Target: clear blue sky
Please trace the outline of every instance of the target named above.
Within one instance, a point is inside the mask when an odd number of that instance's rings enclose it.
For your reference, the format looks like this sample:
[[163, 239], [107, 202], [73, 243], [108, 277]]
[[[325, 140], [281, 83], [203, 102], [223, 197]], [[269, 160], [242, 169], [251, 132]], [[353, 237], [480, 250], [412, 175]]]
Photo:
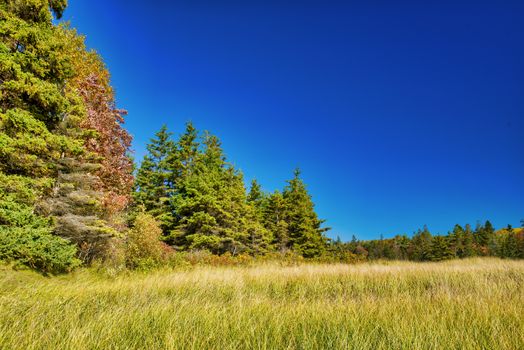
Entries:
[[256, 177], [269, 192], [282, 187], [296, 166], [300, 167], [321, 215], [333, 229], [329, 235], [350, 239], [353, 233], [361, 240], [412, 232], [426, 223], [432, 232], [444, 233], [455, 224], [489, 219], [498, 227], [509, 223], [517, 227], [524, 214], [524, 1], [273, 1], [215, 1], [71, 0], [64, 17], [86, 37], [88, 45], [102, 55], [111, 72], [119, 106], [128, 110], [127, 127], [134, 137], [133, 147], [138, 160], [143, 156], [146, 142], [164, 123], [178, 135], [189, 119], [200, 129], [208, 129], [220, 137], [229, 160], [244, 172], [247, 182]]

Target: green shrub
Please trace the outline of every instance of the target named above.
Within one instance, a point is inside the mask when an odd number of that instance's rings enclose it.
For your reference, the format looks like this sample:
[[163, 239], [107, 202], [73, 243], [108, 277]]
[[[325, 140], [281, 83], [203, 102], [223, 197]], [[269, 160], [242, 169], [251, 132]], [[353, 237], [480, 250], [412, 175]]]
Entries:
[[168, 253], [168, 249], [164, 243], [160, 241], [162, 231], [158, 223], [153, 216], [145, 212], [141, 212], [136, 217], [133, 228], [129, 230], [127, 235], [125, 252], [126, 260], [126, 264], [129, 268], [136, 269], [150, 269], [160, 265], [162, 262], [166, 261], [166, 256]]
[[68, 241], [52, 234], [52, 228], [49, 220], [34, 214], [32, 208], [28, 206], [15, 201], [11, 195], [5, 195], [0, 198], [0, 260], [13, 263], [17, 266], [26, 266], [44, 273], [56, 274], [70, 271], [80, 263], [76, 257], [76, 248]]
[[79, 265], [80, 261], [75, 257], [76, 253], [76, 248], [68, 241], [57, 236], [51, 234], [49, 228], [7, 227], [0, 228], [0, 260], [10, 262], [14, 262], [16, 266], [23, 265], [47, 274], [48, 273], [54, 274], [68, 272]]

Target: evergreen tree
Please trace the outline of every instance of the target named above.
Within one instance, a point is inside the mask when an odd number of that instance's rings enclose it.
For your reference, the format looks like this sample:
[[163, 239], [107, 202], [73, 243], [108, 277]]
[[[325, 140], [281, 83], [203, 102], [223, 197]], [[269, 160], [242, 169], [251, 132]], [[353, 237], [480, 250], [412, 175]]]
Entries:
[[319, 219], [314, 209], [314, 205], [303, 181], [300, 177], [300, 170], [296, 169], [294, 173], [294, 178], [288, 181], [288, 185], [284, 188], [283, 195], [286, 205], [287, 212], [286, 217], [288, 226], [289, 238], [289, 245], [295, 251], [305, 257], [314, 257], [322, 254], [326, 245], [326, 239], [323, 233], [329, 229], [320, 227], [324, 221]]
[[418, 230], [414, 235], [411, 241], [409, 249], [409, 255], [411, 260], [423, 261], [431, 259], [431, 250], [432, 236], [428, 229], [426, 224], [422, 230]]
[[290, 248], [290, 238], [288, 228], [288, 206], [281, 192], [276, 191], [270, 195], [267, 200], [267, 204], [264, 208], [263, 215], [263, 224], [269, 232], [273, 233], [274, 239], [272, 243], [275, 248], [280, 252], [284, 252]]
[[255, 213], [248, 203], [242, 175], [226, 162], [220, 142], [216, 136], [205, 133], [203, 142], [204, 148], [196, 161], [194, 170], [179, 182], [173, 201], [178, 220], [175, 228], [172, 232], [172, 238], [177, 247], [183, 249], [206, 249], [217, 254], [229, 252], [234, 255], [243, 252], [257, 252], [265, 250], [270, 241], [268, 233], [258, 221]]
[[455, 256], [459, 257], [463, 257], [464, 253], [463, 239], [464, 235], [464, 229], [461, 225], [457, 224], [454, 227], [452, 232], [448, 234], [449, 241], [451, 246], [451, 248]]
[[356, 251], [359, 244], [359, 242], [356, 236], [353, 234], [350, 242], [348, 247], [350, 252], [356, 254]]
[[431, 244], [431, 252], [428, 260], [435, 261], [440, 261], [450, 259], [454, 257], [453, 253], [449, 246], [449, 243], [447, 238], [443, 236], [433, 236]]
[[463, 248], [462, 255], [459, 257], [463, 258], [470, 257], [474, 255], [473, 236], [473, 232], [471, 228], [471, 225], [467, 224], [466, 223], [462, 238], [462, 246]]
[[176, 144], [175, 150], [169, 156], [169, 162], [172, 166], [172, 181], [174, 188], [178, 182], [183, 180], [193, 172], [199, 155], [199, 151], [198, 132], [191, 122], [188, 122], [184, 133], [180, 137]]
[[[84, 115], [78, 103], [78, 96], [63, 87], [74, 74], [69, 56], [63, 51], [67, 43], [57, 27], [52, 24], [52, 12], [59, 18], [65, 6], [65, 1], [52, 1], [39, 0], [23, 1], [5, 0], [0, 3], [0, 179], [0, 224], [0, 250], [11, 251], [11, 258], [32, 267], [47, 271], [61, 271], [69, 269], [75, 265], [74, 250], [67, 241], [51, 235], [54, 230], [52, 222], [38, 214], [35, 207], [47, 194], [57, 176], [58, 162], [64, 155], [75, 156], [83, 153], [82, 141], [60, 131], [71, 126], [76, 127]], [[24, 249], [14, 250], [6, 242], [26, 242]]]
[[519, 258], [520, 254], [519, 249], [519, 244], [517, 236], [511, 225], [509, 225], [500, 233], [500, 238], [499, 256], [505, 258], [513, 258], [511, 259]]
[[87, 158], [77, 159], [69, 157], [60, 159], [59, 168], [59, 173], [48, 198], [39, 205], [39, 211], [55, 218], [55, 233], [77, 245], [80, 259], [85, 263], [89, 263], [96, 259], [103, 260], [111, 258], [114, 239], [120, 234], [104, 220], [104, 210], [101, 202], [102, 194], [97, 190], [100, 179], [94, 174], [99, 165], [95, 163], [90, 163]]
[[481, 255], [490, 255], [490, 248], [493, 244], [495, 237], [495, 231], [492, 225], [489, 220], [483, 225], [478, 225], [474, 233], [474, 239], [478, 247], [478, 251], [479, 251]]
[[408, 259], [409, 245], [410, 241], [408, 237], [404, 234], [405, 235], [397, 235], [394, 239], [395, 260], [396, 259], [404, 260]]
[[165, 125], [155, 134], [155, 136], [146, 147], [148, 152], [144, 157], [136, 176], [135, 183], [134, 202], [136, 206], [143, 206], [159, 223], [165, 235], [173, 228], [175, 222], [174, 211], [172, 204], [172, 198], [174, 194], [173, 175], [173, 164], [170, 162], [175, 151], [175, 145], [171, 138], [171, 134]]
[[263, 209], [263, 205], [266, 198], [265, 194], [256, 179], [254, 179], [251, 183], [250, 189], [247, 198], [248, 202], [253, 204], [256, 208]]

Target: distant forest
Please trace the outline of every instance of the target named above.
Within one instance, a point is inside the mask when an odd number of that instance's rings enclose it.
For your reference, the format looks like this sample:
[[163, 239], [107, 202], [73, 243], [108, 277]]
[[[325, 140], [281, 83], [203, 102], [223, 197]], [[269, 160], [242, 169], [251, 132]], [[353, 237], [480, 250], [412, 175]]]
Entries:
[[227, 161], [218, 138], [208, 132], [199, 132], [190, 122], [176, 140], [164, 125], [147, 144], [147, 153], [136, 170], [131, 155], [131, 137], [123, 126], [126, 111], [117, 107], [109, 73], [99, 55], [85, 48], [84, 38], [66, 24], [53, 25], [53, 19], [59, 19], [66, 6], [66, 0], [7, 0], [0, 3], [0, 260], [16, 266], [25, 266], [47, 273], [67, 272], [78, 266], [100, 265], [133, 268], [148, 268], [171, 263], [188, 252], [205, 252], [214, 256], [251, 258], [261, 256], [285, 257], [290, 256], [328, 261], [349, 262], [370, 259], [440, 260], [473, 256], [496, 256], [508, 258], [524, 258], [524, 234], [522, 229], [507, 228], [496, 232], [489, 222], [474, 228], [457, 226], [446, 236], [432, 236], [426, 228], [415, 233], [413, 237], [400, 236], [390, 239], [343, 242], [326, 237], [328, 229], [318, 217], [311, 197], [298, 169], [280, 190], [267, 194], [255, 180], [247, 190], [242, 173]]

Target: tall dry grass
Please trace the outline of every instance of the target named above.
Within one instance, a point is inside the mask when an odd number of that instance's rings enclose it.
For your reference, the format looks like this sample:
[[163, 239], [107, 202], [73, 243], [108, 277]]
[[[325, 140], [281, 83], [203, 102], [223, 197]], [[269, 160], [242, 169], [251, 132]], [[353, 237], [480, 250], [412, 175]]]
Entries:
[[304, 265], [285, 267], [270, 263], [252, 267], [199, 267], [184, 271], [159, 271], [147, 274], [132, 274], [109, 278], [89, 270], [80, 271], [72, 275], [48, 278], [33, 273], [12, 271], [6, 268], [0, 270], [0, 349], [524, 349], [524, 261], [505, 261], [494, 259], [472, 259], [439, 263], [409, 263], [403, 262], [351, 265]]

